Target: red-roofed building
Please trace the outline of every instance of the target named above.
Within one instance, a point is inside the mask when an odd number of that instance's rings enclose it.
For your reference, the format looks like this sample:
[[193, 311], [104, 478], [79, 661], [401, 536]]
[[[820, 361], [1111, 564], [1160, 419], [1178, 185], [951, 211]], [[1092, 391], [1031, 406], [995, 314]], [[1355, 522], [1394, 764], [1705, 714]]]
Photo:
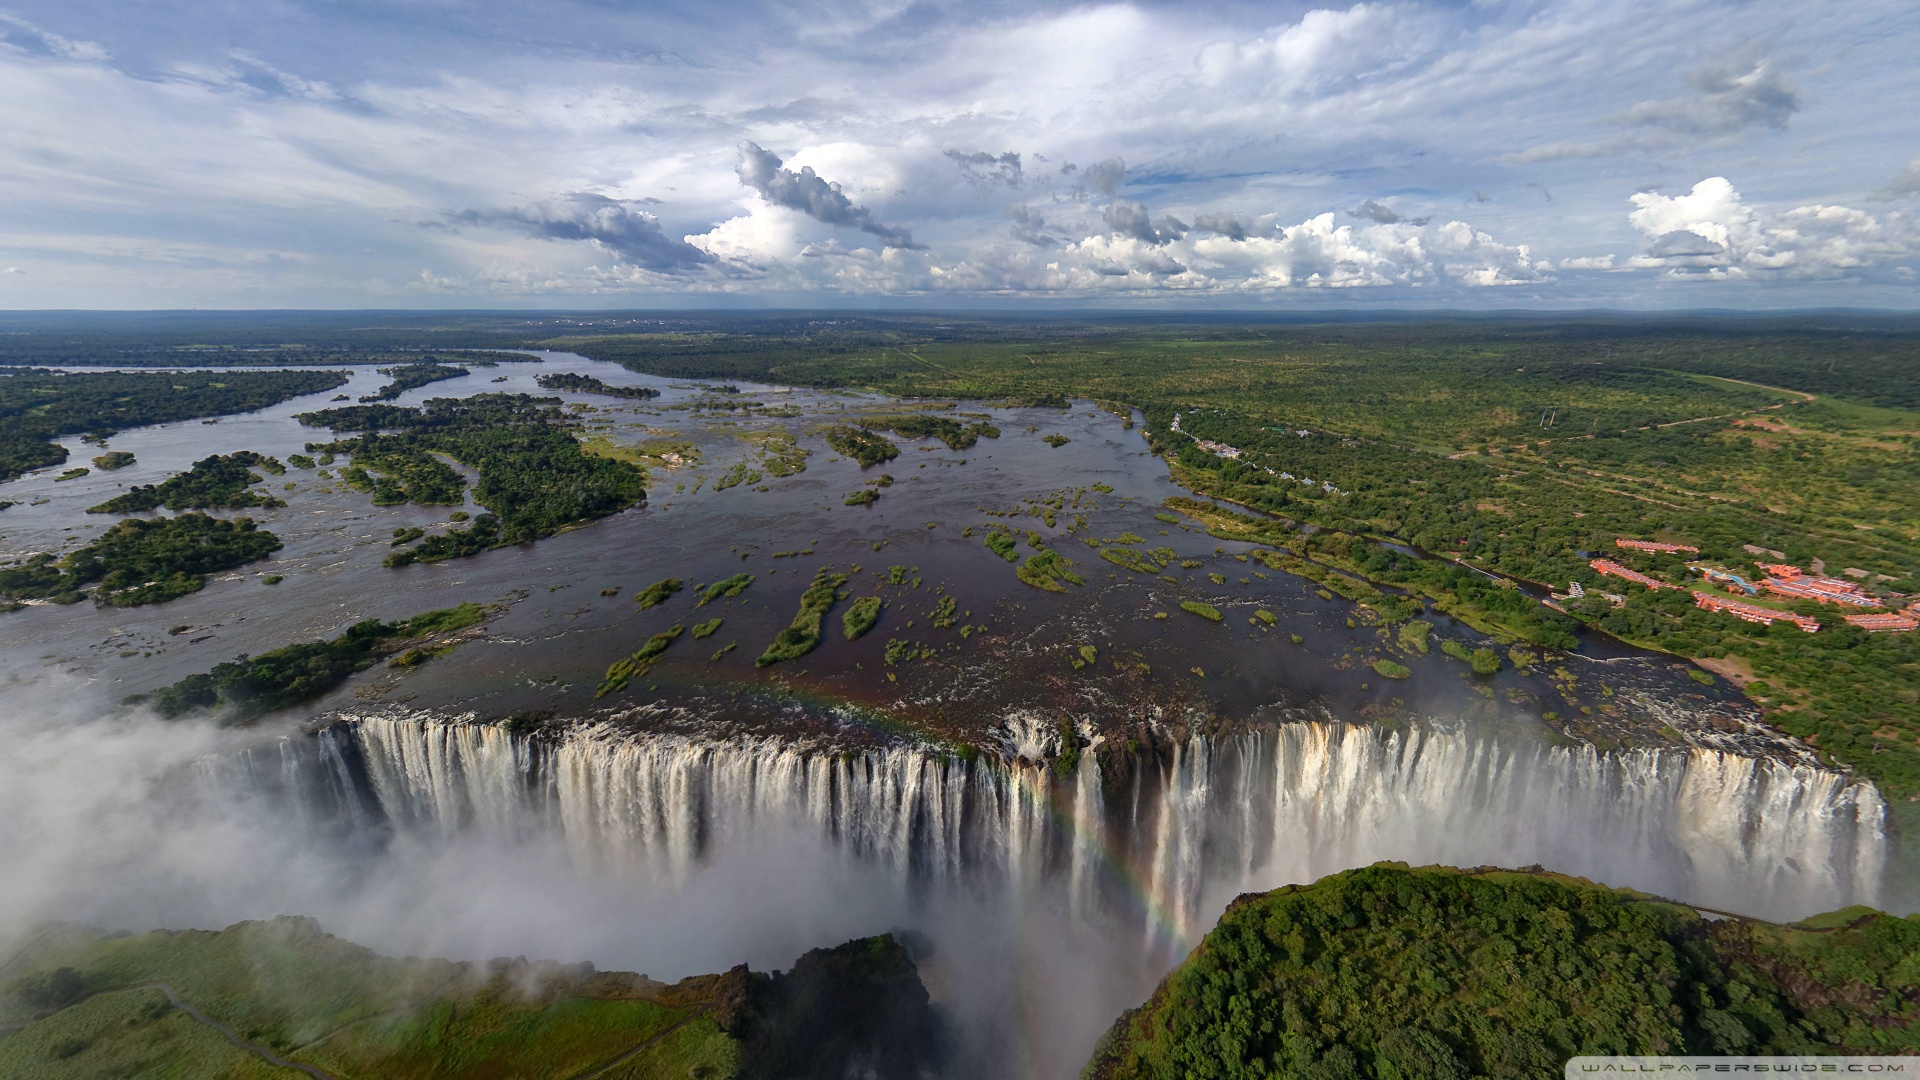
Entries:
[[1611, 560], [1601, 558], [1591, 559], [1590, 566], [1597, 572], [1606, 576], [1615, 576], [1644, 586], [1650, 589], [1671, 588], [1679, 587], [1641, 574]]
[[1920, 627], [1920, 620], [1906, 615], [1890, 613], [1864, 613], [1845, 616], [1845, 621], [1870, 632], [1910, 632]]
[[1809, 617], [1750, 604], [1717, 594], [1695, 590], [1696, 605], [1704, 610], [1724, 612], [1746, 621], [1763, 625], [1769, 625], [1776, 620], [1784, 620], [1792, 622], [1805, 632], [1812, 633], [1820, 629], [1820, 622]]
[[1755, 565], [1771, 576], [1786, 579], [1798, 578], [1806, 573], [1800, 567], [1786, 564], [1756, 562]]
[[1868, 596], [1854, 583], [1838, 579], [1801, 577], [1792, 579], [1768, 578], [1761, 583], [1768, 591], [1780, 596], [1793, 599], [1811, 599], [1823, 604], [1831, 602], [1861, 607], [1883, 607], [1885, 602], [1876, 597]]

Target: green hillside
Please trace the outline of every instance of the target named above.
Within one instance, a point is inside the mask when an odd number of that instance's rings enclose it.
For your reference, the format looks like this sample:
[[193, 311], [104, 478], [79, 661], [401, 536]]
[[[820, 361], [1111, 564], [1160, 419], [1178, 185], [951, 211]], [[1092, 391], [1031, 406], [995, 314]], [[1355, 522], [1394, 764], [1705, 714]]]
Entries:
[[1854, 908], [1789, 925], [1705, 915], [1689, 907], [1539, 871], [1420, 869], [1383, 864], [1236, 900], [1204, 942], [1144, 1003], [1111, 1028], [1084, 1074], [1091, 1080], [1244, 1077], [1409, 1080], [1558, 1076], [1568, 1058], [1582, 1053], [1920, 1053], [1920, 921]]
[[840, 1076], [855, 1058], [914, 1071], [930, 1058], [939, 1039], [913, 962], [890, 936], [807, 953], [785, 974], [752, 973], [744, 966], [667, 985], [637, 974], [514, 959], [481, 964], [384, 956], [324, 933], [309, 919], [238, 923], [223, 931], [167, 931], [115, 936], [62, 926], [13, 945], [0, 965], [0, 1078], [82, 1080], [138, 1076], [240, 1080], [269, 1077], [404, 1080], [415, 1078], [593, 1077], [611, 1080]]

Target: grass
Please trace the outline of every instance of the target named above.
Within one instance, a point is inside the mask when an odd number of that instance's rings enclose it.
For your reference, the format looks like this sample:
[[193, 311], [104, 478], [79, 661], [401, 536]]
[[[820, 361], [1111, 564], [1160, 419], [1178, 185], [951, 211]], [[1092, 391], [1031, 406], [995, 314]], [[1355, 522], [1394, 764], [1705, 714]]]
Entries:
[[478, 963], [385, 957], [322, 932], [310, 919], [285, 918], [236, 924], [224, 930], [107, 935], [63, 925], [7, 949], [14, 960], [0, 1005], [0, 1025], [21, 1025], [0, 1038], [0, 1076], [57, 1080], [116, 1080], [136, 1076], [255, 1080], [296, 1075], [231, 1044], [145, 984], [163, 981], [202, 1014], [277, 1055], [342, 1078], [377, 1077], [383, 1080], [488, 1080], [499, 1077], [592, 1076], [619, 1058], [609, 1076], [627, 1079], [786, 1075], [788, 1060], [823, 1059], [838, 1075], [848, 1059], [874, 1055], [873, 1033], [848, 1019], [882, 1011], [909, 1033], [923, 1034], [926, 1023], [913, 1024], [915, 974], [898, 945], [883, 937], [807, 954], [786, 977], [746, 972], [694, 976], [671, 986], [628, 973], [515, 959]]
[[730, 598], [740, 595], [754, 582], [756, 576], [746, 573], [739, 573], [707, 586], [701, 592], [698, 604], [702, 606], [720, 599]]
[[[632, 679], [642, 677], [648, 672], [670, 645], [682, 635], [684, 627], [676, 624], [667, 630], [653, 635], [633, 653], [609, 666], [601, 683], [593, 695], [597, 698], [624, 689]], [[719, 620], [715, 620], [715, 629]]]
[[878, 622], [884, 602], [878, 597], [863, 597], [855, 599], [843, 616], [843, 630], [847, 640], [856, 640], [873, 628]]
[[679, 579], [668, 578], [656, 582], [636, 594], [634, 598], [640, 610], [648, 610], [665, 602], [684, 587], [684, 582]]
[[788, 627], [783, 629], [756, 660], [757, 668], [797, 658], [813, 650], [819, 643], [823, 621], [839, 597], [839, 590], [848, 581], [848, 575], [831, 571], [827, 566], [817, 571], [812, 583], [801, 595], [800, 609]]
[[1184, 600], [1178, 605], [1184, 610], [1214, 622], [1221, 622], [1224, 616], [1217, 608], [1204, 602], [1189, 600]]
[[1073, 571], [1071, 563], [1056, 550], [1043, 548], [1020, 565], [1016, 571], [1017, 579], [1029, 585], [1049, 592], [1065, 592], [1068, 585], [1084, 586], [1086, 581]]
[[1398, 680], [1410, 678], [1413, 673], [1411, 669], [1390, 659], [1382, 658], [1373, 661], [1370, 667], [1383, 677]]

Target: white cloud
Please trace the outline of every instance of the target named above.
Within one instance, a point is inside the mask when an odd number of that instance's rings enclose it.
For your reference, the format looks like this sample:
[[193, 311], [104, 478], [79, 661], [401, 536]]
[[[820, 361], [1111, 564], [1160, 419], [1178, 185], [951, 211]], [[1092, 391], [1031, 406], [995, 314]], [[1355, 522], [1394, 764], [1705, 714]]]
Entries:
[[17, 51], [43, 54], [61, 59], [91, 63], [105, 62], [112, 58], [106, 49], [96, 42], [69, 38], [50, 32], [14, 14], [0, 11], [0, 46]]
[[[274, 302], [420, 288], [425, 266], [440, 297], [683, 291], [1257, 292], [1338, 289], [1379, 301], [1526, 283], [1552, 296], [1556, 271], [1585, 272], [1576, 300], [1650, 296], [1665, 272], [1829, 282], [1876, 270], [1908, 247], [1905, 216], [1852, 211], [1883, 178], [1882, 200], [1920, 193], [1920, 164], [1901, 173], [1888, 148], [1920, 145], [1920, 115], [1903, 107], [1920, 28], [1899, 18], [1904, 0], [1859, 0], [1811, 19], [1785, 0], [1749, 0], [1731, 17], [1723, 0], [1339, 1], [1291, 8], [1090, 3], [1067, 8], [823, 3], [696, 9], [644, 20], [595, 4], [405, 5], [405, 35], [379, 5], [327, 5], [328, 17], [298, 22], [183, 5], [162, 19], [133, 9], [106, 39], [81, 5], [38, 4], [0, 17], [0, 98], [9, 102], [8, 137], [0, 147], [0, 258], [32, 268], [33, 302], [211, 306], [249, 252], [278, 252]], [[1619, 201], [1654, 177], [1695, 179], [1732, 168], [1754, 189], [1777, 193], [1778, 211], [1686, 192], [1626, 222]], [[756, 192], [737, 175], [743, 141], [783, 158]], [[202, 260], [177, 256], [212, 237], [231, 249]], [[1607, 155], [1646, 152], [1627, 175]]]
[[1686, 195], [1669, 196], [1647, 191], [1633, 195], [1629, 223], [1649, 240], [1646, 248], [1626, 263], [1629, 267], [1667, 270], [1672, 275], [1837, 277], [1888, 263], [1920, 251], [1920, 238], [1911, 219], [1897, 214], [1881, 220], [1865, 212], [1843, 206], [1812, 204], [1769, 215], [1746, 203], [1728, 179], [1716, 176], [1699, 181]]

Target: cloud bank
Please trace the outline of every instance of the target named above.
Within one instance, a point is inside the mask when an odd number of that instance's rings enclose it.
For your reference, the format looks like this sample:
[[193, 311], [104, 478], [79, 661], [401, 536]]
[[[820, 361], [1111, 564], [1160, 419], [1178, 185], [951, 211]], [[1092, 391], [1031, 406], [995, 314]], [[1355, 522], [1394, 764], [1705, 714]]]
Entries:
[[[474, 304], [660, 304], [926, 294], [1361, 296], [1370, 304], [1477, 304], [1498, 283], [1501, 304], [1919, 304], [1906, 216], [1920, 191], [1910, 64], [1920, 33], [1901, 0], [1862, 0], [1811, 16], [1784, 0], [1323, 3], [1288, 9], [1119, 4], [882, 8], [830, 0], [804, 11], [766, 3], [634, 13], [617, 5], [537, 2], [453, 11], [434, 5], [312, 7], [302, 21], [169, 2], [105, 11], [99, 1], [27, 0], [0, 14], [0, 87], [11, 107], [0, 151], [0, 259], [0, 305], [14, 307]], [[1722, 177], [1737, 196], [1695, 184]]]

